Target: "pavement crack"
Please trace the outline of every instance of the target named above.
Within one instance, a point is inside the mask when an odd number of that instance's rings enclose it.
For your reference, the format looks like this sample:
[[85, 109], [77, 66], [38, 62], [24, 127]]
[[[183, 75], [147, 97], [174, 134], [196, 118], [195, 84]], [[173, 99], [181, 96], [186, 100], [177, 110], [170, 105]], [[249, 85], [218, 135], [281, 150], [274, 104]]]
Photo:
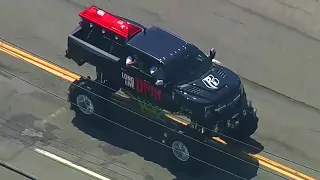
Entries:
[[315, 133], [320, 133], [320, 130], [310, 129], [306, 129], [308, 130]]
[[13, 154], [6, 158], [2, 158], [2, 160], [7, 162], [10, 161], [14, 160], [14, 159], [26, 149], [26, 147], [25, 147], [23, 148], [22, 148], [15, 152]]
[[243, 81], [253, 85], [269, 91], [275, 94], [291, 101], [295, 103], [305, 107], [313, 110], [319, 113], [320, 113], [320, 109], [316, 107], [306, 103], [307, 102], [300, 101], [296, 99], [292, 98], [289, 96], [279, 92], [273, 89], [258, 83], [247, 78], [239, 75], [239, 76]]
[[146, 175], [144, 179], [147, 180], [154, 180], [154, 177], [150, 175], [147, 175], [147, 177]]
[[88, 7], [78, 2], [71, 0], [61, 0], [68, 4], [82, 9], [86, 9]]
[[238, 24], [242, 24], [240, 25], [244, 24], [244, 23], [235, 19], [231, 17], [227, 17], [223, 15], [216, 12], [213, 12], [213, 15], [220, 17], [224, 19], [229, 20]]
[[298, 7], [292, 5], [284, 2], [281, 0], [273, 0], [275, 1], [282, 5], [291, 9], [298, 10], [305, 12], [307, 14], [312, 15], [312, 13], [308, 11]]
[[227, 2], [232, 5], [241, 9], [246, 12], [251, 13], [249, 14], [255, 15], [267, 21], [272, 22], [277, 25], [282, 26], [286, 28], [303, 36], [309, 39], [311, 39], [317, 42], [320, 42], [320, 39], [317, 38], [311, 35], [310, 35], [303, 31], [293, 26], [285, 24], [279, 21], [266, 16], [258, 12], [246, 7], [240, 5], [236, 3], [231, 0], [224, 0], [222, 1]]
[[142, 12], [149, 16], [153, 19], [155, 20], [153, 21], [160, 23], [164, 22], [160, 15], [159, 14], [143, 8], [139, 8]]
[[282, 147], [286, 152], [290, 152], [298, 157], [306, 159], [310, 161], [310, 163], [313, 159], [308, 156], [308, 154], [307, 154], [301, 150], [295, 147], [294, 147], [283, 141], [281, 141], [275, 138], [271, 137], [265, 137], [267, 138], [259, 136], [262, 139], [266, 139], [264, 140], [270, 141], [276, 144], [277, 145], [279, 146], [277, 147]]

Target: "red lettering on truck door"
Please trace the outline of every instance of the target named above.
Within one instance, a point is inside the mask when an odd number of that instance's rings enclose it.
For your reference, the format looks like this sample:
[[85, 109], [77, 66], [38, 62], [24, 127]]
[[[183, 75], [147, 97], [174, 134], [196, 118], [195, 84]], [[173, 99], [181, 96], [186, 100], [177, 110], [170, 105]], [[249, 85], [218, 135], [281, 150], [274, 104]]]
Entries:
[[142, 94], [145, 95], [150, 95], [154, 100], [159, 101], [161, 100], [161, 90], [157, 89], [155, 86], [148, 83], [147, 82], [136, 77], [135, 79], [135, 83], [137, 92]]

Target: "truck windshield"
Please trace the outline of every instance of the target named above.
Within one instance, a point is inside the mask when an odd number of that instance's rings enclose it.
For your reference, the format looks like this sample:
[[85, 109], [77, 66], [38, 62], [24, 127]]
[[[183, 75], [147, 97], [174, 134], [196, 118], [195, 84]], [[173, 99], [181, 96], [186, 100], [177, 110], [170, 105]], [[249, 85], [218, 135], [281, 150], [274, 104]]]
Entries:
[[213, 64], [206, 54], [205, 54], [199, 49], [195, 46], [193, 45], [189, 45], [188, 44], [186, 53], [183, 55], [183, 59], [172, 62], [167, 69], [168, 79], [170, 81], [175, 84], [180, 84], [193, 80], [197, 78], [203, 74], [211, 68], [212, 68]]

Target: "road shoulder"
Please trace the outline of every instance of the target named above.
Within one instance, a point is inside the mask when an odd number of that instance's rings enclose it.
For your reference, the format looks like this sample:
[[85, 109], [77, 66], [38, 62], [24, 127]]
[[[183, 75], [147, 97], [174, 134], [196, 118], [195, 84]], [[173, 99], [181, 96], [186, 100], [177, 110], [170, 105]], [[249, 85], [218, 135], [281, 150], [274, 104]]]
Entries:
[[40, 154], [35, 152], [31, 148], [27, 148], [19, 144], [19, 141], [14, 142], [5, 138], [0, 137], [0, 145], [1, 149], [0, 152], [0, 159], [8, 163], [17, 168], [29, 173], [33, 175], [39, 179], [53, 180], [60, 179], [69, 179], [86, 180], [95, 179], [78, 171], [74, 169], [67, 167]]

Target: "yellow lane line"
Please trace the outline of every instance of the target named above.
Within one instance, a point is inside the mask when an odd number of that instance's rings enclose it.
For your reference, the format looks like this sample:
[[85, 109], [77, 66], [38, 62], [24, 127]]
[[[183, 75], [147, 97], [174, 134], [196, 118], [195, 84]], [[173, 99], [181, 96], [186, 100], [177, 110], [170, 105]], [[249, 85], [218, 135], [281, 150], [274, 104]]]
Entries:
[[[67, 80], [71, 82], [72, 82], [80, 78], [80, 76], [66, 69], [57, 66], [45, 60], [30, 54], [21, 49], [19, 49], [0, 40], [0, 51], [15, 57], [29, 63], [42, 69], [59, 77]], [[287, 167], [260, 155], [250, 154], [249, 152], [249, 155], [257, 159], [259, 163], [260, 164], [281, 174], [291, 178], [295, 180], [317, 180], [297, 171]], [[219, 138], [215, 137], [213, 139], [223, 144], [227, 143]]]
[[[281, 164], [271, 160], [258, 154], [253, 154], [249, 153], [247, 154], [258, 160], [259, 164], [260, 164], [273, 170], [281, 174], [291, 178], [295, 180], [317, 180], [313, 178], [295, 170], [285, 166]], [[227, 145], [227, 143], [223, 140], [218, 137], [213, 137], [213, 139], [225, 145]]]
[[304, 179], [311, 180], [317, 180], [313, 178], [297, 171], [287, 167], [283, 165], [271, 160], [264, 157], [258, 154], [248, 154], [250, 155], [261, 161], [263, 161], [269, 164], [272, 164], [273, 166], [283, 170], [292, 174], [296, 176], [300, 177]]
[[24, 58], [19, 58], [40, 68], [50, 72], [50, 73], [54, 73], [54, 75], [61, 77], [70, 81], [71, 79], [75, 80], [80, 78], [80, 76], [65, 69], [53, 64], [46, 61], [35, 56], [25, 52], [12, 46], [0, 41], [0, 47], [7, 52], [9, 51], [11, 56], [13, 54]]
[[0, 51], [1, 51], [10, 55], [17, 58], [25, 61], [46, 71], [57, 76], [72, 82], [77, 79], [75, 79], [64, 74], [60, 72], [45, 66], [44, 65], [31, 60], [22, 56], [18, 54], [16, 54], [6, 49], [0, 47]]

